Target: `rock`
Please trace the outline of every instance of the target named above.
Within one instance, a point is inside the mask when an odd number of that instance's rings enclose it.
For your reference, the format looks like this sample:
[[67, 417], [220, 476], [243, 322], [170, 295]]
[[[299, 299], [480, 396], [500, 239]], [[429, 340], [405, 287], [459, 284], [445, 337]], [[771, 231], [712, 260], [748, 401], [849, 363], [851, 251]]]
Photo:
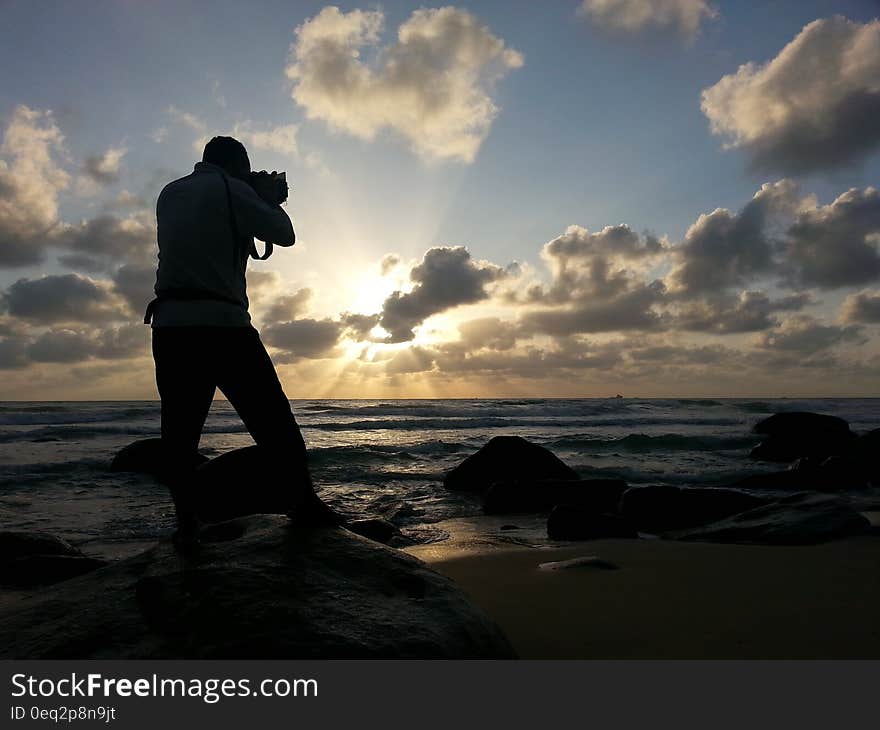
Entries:
[[514, 658], [514, 652], [496, 625], [466, 599], [454, 584], [413, 557], [337, 528], [314, 529], [294, 528], [284, 516], [258, 515], [210, 526], [204, 532], [202, 545], [183, 560], [166, 540], [147, 552], [13, 602], [0, 612], [0, 654], [1, 658], [149, 659], [321, 659], [344, 658]]
[[0, 585], [22, 588], [54, 584], [90, 572], [108, 565], [106, 561], [96, 558], [84, 556], [54, 555], [43, 555], [38, 554], [7, 560], [0, 560]]
[[[161, 438], [148, 438], [136, 441], [126, 446], [117, 453], [111, 463], [110, 470], [116, 472], [133, 472], [154, 475], [160, 474], [165, 462]], [[194, 467], [207, 461], [208, 457], [198, 453]]]
[[633, 487], [625, 491], [621, 499], [620, 513], [640, 530], [647, 532], [658, 532], [709, 523], [766, 503], [770, 500], [733, 489], [719, 488], [680, 488], [672, 486], [655, 485], [657, 486]]
[[528, 481], [547, 479], [577, 479], [578, 475], [550, 451], [517, 436], [499, 436], [493, 438], [477, 452], [469, 456], [444, 477], [443, 484], [447, 489], [459, 491], [484, 492], [495, 482], [519, 480]]
[[667, 533], [664, 537], [681, 540], [741, 543], [774, 544], [815, 544], [849, 536], [868, 533], [870, 526], [869, 520], [851, 507], [846, 501], [834, 496], [806, 492], [791, 495], [779, 500], [701, 527]]
[[595, 556], [584, 556], [561, 561], [544, 562], [538, 565], [538, 570], [551, 571], [566, 570], [580, 568], [596, 568], [604, 570], [617, 570], [621, 567], [610, 561], [605, 560]]
[[0, 531], [0, 584], [12, 587], [30, 587], [55, 583], [100, 568], [107, 564], [105, 561], [85, 556], [77, 549], [61, 538], [44, 533], [17, 531]]
[[855, 438], [846, 421], [838, 417], [808, 412], [785, 412], [775, 414], [759, 422], [753, 427], [754, 432], [765, 436], [764, 440], [752, 449], [750, 456], [754, 459], [777, 462], [791, 462], [801, 457], [810, 457], [821, 460], [826, 457], [843, 453]]
[[254, 514], [285, 514], [290, 507], [295, 491], [304, 487], [291, 473], [280, 471], [266, 455], [265, 450], [256, 445], [228, 451], [202, 464], [195, 472], [192, 497], [195, 511], [203, 522], [218, 522]]
[[587, 479], [583, 480], [548, 480], [497, 482], [490, 487], [484, 498], [483, 510], [485, 514], [533, 513], [545, 512], [560, 504], [575, 505], [598, 513], [616, 511], [621, 496], [628, 486], [623, 479]]
[[591, 510], [568, 505], [561, 505], [553, 508], [548, 518], [547, 525], [547, 534], [551, 539], [562, 540], [583, 540], [613, 538], [637, 538], [638, 534], [635, 528], [625, 519], [617, 515], [609, 514], [597, 514]]
[[387, 520], [379, 518], [362, 518], [364, 519], [353, 520], [346, 523], [346, 528], [352, 532], [359, 535], [383, 544], [388, 544], [391, 539], [401, 533], [396, 526]]

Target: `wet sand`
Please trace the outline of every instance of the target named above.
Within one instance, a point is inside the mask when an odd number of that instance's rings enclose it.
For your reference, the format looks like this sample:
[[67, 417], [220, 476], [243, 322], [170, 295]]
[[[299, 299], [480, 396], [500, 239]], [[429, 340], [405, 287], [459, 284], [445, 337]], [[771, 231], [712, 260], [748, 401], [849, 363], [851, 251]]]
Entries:
[[[871, 535], [813, 546], [760, 546], [644, 540], [601, 540], [559, 547], [532, 548], [457, 541], [415, 547], [408, 550], [454, 581], [501, 626], [523, 659], [644, 658], [783, 659], [880, 658], [880, 537]], [[589, 566], [554, 571], [538, 570], [538, 564], [592, 555], [618, 565], [617, 571]]]

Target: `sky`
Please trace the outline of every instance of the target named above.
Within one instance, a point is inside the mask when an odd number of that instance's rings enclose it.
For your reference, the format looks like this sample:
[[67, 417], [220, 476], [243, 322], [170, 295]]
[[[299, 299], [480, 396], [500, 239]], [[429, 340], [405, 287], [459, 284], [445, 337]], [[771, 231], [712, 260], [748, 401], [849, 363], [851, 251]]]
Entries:
[[352, 397], [869, 396], [880, 393], [880, 25], [877, 1], [561, 0], [550, 3], [485, 1], [449, 6], [401, 2], [367, 3], [95, 0], [89, 3], [0, 1], [0, 400], [156, 399], [149, 328], [140, 323], [156, 277], [155, 201], [164, 184], [189, 173], [210, 136], [228, 133], [244, 141], [255, 169], [287, 170], [297, 244], [248, 267], [250, 310], [290, 398]]

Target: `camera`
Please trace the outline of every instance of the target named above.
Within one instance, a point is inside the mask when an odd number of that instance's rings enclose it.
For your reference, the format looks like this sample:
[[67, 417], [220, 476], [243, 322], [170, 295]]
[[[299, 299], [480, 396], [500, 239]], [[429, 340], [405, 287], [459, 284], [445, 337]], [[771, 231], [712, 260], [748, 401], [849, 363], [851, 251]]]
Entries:
[[264, 170], [257, 172], [251, 172], [248, 181], [257, 193], [261, 197], [269, 204], [280, 204], [287, 200], [289, 189], [286, 178], [286, 172], [278, 172], [274, 171], [270, 173]]

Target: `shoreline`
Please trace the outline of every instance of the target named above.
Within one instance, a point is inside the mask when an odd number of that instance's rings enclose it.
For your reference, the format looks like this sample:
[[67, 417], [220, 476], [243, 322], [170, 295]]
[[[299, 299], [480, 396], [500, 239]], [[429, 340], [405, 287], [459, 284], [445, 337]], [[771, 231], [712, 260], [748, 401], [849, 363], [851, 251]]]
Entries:
[[[769, 546], [657, 540], [598, 540], [556, 547], [515, 547], [451, 541], [406, 549], [457, 584], [469, 598], [499, 624], [522, 659], [880, 659], [880, 570], [880, 542], [874, 534], [810, 546]], [[538, 570], [538, 564], [584, 556], [595, 556], [620, 566], [615, 570], [584, 566], [554, 571]]]

